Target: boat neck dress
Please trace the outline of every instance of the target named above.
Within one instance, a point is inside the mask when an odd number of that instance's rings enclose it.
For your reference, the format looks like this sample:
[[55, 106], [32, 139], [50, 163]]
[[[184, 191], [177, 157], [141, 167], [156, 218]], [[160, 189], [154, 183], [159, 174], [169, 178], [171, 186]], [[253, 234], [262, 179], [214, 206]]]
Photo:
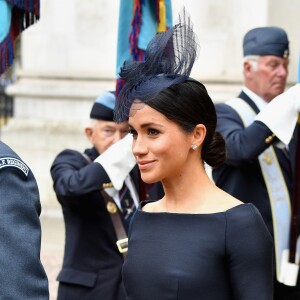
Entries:
[[206, 214], [193, 214], [160, 212], [156, 213], [143, 211], [142, 206], [149, 202], [143, 202], [137, 210], [132, 220], [129, 233], [129, 250], [123, 268], [123, 278], [128, 300], [253, 300], [273, 300], [273, 241], [258, 210], [251, 204], [241, 204], [222, 212]]

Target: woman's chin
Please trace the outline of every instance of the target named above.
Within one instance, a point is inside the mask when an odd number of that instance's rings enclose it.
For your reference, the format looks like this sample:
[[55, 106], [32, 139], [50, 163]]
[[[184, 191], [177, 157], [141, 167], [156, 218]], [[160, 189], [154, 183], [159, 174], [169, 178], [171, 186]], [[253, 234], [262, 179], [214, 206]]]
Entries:
[[157, 182], [160, 181], [157, 177], [153, 176], [151, 176], [141, 173], [141, 177], [143, 181], [144, 182], [148, 184], [152, 184]]

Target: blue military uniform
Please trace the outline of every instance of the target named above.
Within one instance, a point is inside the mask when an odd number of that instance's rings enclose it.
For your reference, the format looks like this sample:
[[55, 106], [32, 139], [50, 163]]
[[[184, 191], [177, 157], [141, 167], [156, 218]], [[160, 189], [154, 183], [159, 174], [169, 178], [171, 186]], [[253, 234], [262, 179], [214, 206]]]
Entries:
[[[276, 138], [271, 141], [271, 143], [266, 143], [266, 139], [272, 135], [272, 131], [261, 122], [253, 122], [245, 131], [243, 123], [240, 117], [234, 109], [228, 105], [222, 103], [216, 105], [216, 109], [218, 118], [217, 129], [222, 135], [226, 141], [227, 155], [226, 163], [222, 166], [213, 170], [213, 178], [217, 185], [224, 190], [235, 197], [246, 203], [252, 202], [259, 210], [270, 232], [273, 234], [272, 220], [272, 216], [268, 193], [264, 181], [260, 166], [258, 160], [258, 155], [271, 145], [276, 142]], [[294, 161], [295, 153], [295, 139], [293, 138], [290, 144], [288, 153], [283, 149], [275, 147], [274, 148], [291, 198], [292, 196], [293, 177], [295, 165], [290, 163]], [[258, 108], [250, 98], [243, 92], [238, 96], [249, 104], [257, 114], [259, 112]]]
[[[246, 203], [252, 202], [259, 210], [270, 232], [274, 237], [272, 214], [269, 196], [267, 188], [258, 158], [261, 153], [272, 145], [275, 145], [274, 149], [284, 180], [290, 199], [292, 198], [295, 170], [296, 167], [293, 162], [295, 161], [296, 140], [295, 139], [297, 127], [287, 149], [276, 147], [278, 140], [271, 130], [263, 123], [259, 121], [253, 121], [250, 125], [245, 128], [242, 118], [235, 109], [228, 105], [223, 103], [215, 105], [218, 119], [217, 126], [217, 130], [221, 133], [225, 140], [227, 149], [227, 159], [224, 165], [214, 170], [212, 174], [214, 180], [217, 186], [237, 198]], [[286, 58], [289, 53], [287, 34], [281, 28], [273, 27], [265, 27], [251, 30], [245, 35], [243, 46], [244, 46], [244, 56], [253, 55], [271, 55]], [[300, 299], [300, 281], [298, 277], [298, 282], [296, 287], [288, 287], [276, 282], [275, 296], [279, 299]], [[259, 109], [253, 100], [243, 90], [238, 97], [252, 108], [257, 115], [259, 113]], [[284, 298], [292, 296], [297, 298]]]
[[41, 210], [38, 187], [32, 171], [28, 167], [15, 152], [0, 140], [0, 213], [1, 217], [0, 222], [0, 299], [25, 299], [35, 300], [49, 299], [48, 282], [46, 274], [40, 260], [41, 233], [41, 229], [39, 217]]

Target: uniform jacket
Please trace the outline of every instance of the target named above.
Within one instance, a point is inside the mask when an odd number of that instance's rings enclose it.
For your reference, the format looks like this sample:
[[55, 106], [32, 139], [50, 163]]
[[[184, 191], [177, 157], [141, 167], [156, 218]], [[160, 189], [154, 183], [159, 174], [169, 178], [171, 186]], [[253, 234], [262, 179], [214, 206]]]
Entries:
[[[272, 217], [270, 204], [267, 190], [259, 164], [258, 157], [269, 145], [264, 140], [273, 133], [263, 123], [255, 121], [245, 129], [239, 116], [235, 110], [226, 104], [217, 104], [216, 109], [218, 118], [217, 129], [222, 135], [226, 141], [227, 153], [227, 159], [225, 164], [219, 168], [213, 170], [213, 178], [217, 186], [245, 203], [251, 202], [259, 209], [269, 230], [273, 235]], [[289, 145], [289, 149], [288, 153], [281, 149], [274, 147], [279, 162], [290, 196], [292, 196], [293, 175], [295, 171], [293, 162], [295, 158], [295, 138], [293, 138]], [[243, 92], [238, 96], [245, 101], [258, 113], [258, 109], [252, 100]]]
[[[117, 240], [113, 225], [100, 192], [104, 183], [110, 183], [110, 179], [100, 164], [96, 163], [91, 163], [79, 152], [72, 150], [65, 150], [56, 157], [51, 168], [51, 173], [54, 183], [54, 189], [63, 210], [66, 231], [63, 267], [58, 276], [59, 285], [58, 299], [88, 299], [119, 300], [126, 299], [121, 278], [121, 271], [123, 259], [116, 246]], [[148, 186], [150, 199], [157, 199], [163, 195], [154, 187]], [[93, 161], [99, 155], [95, 148], [85, 150], [85, 154]], [[139, 191], [139, 171], [135, 168], [130, 175]]]
[[39, 217], [41, 210], [38, 187], [32, 171], [28, 167], [15, 152], [0, 140], [0, 299], [29, 299], [27, 300], [49, 299], [48, 286], [48, 280], [40, 260], [41, 234], [41, 229]]

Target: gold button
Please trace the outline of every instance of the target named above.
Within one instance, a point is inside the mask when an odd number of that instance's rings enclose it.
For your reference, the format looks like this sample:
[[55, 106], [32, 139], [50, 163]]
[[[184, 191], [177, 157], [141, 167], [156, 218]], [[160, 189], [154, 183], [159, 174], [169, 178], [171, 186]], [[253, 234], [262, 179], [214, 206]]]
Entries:
[[275, 134], [273, 134], [269, 136], [265, 139], [265, 142], [266, 144], [270, 144], [273, 140], [275, 138]]
[[109, 213], [114, 214], [118, 211], [117, 210], [116, 204], [111, 201], [109, 201], [106, 206]]

